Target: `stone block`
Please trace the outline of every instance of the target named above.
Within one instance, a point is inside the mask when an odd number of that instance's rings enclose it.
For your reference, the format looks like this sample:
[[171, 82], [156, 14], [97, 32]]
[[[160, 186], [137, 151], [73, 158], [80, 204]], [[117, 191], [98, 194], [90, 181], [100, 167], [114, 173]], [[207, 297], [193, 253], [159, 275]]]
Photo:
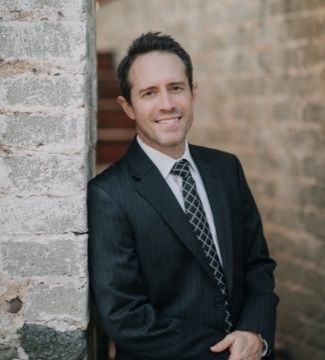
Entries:
[[291, 336], [287, 343], [290, 344], [291, 351], [292, 355], [292, 359], [297, 360], [306, 360], [306, 356], [311, 359], [316, 360], [323, 360], [325, 351], [323, 345], [319, 346], [315, 345], [310, 335], [314, 333], [311, 330], [308, 335], [305, 331], [301, 332], [305, 335], [300, 342], [295, 336], [294, 338]]
[[273, 119], [277, 122], [281, 121], [285, 121], [296, 120], [299, 116], [301, 110], [300, 107], [299, 101], [294, 101], [294, 99], [284, 99], [284, 100], [276, 102], [272, 105], [271, 112]]
[[83, 191], [80, 195], [75, 195], [62, 197], [40, 196], [34, 196], [25, 198], [13, 197], [10, 196], [1, 198], [0, 233], [2, 234], [57, 234], [70, 232], [83, 233], [87, 231], [86, 200], [86, 195]]
[[[3, 311], [1, 311], [0, 316], [0, 335], [1, 343], [5, 345], [9, 345], [6, 351], [8, 353], [12, 352], [12, 348], [16, 345], [18, 344], [17, 323], [18, 323], [16, 319], [13, 315]], [[0, 360], [1, 358], [1, 346], [0, 348]]]
[[298, 0], [292, 0], [288, 1], [278, 0], [273, 0], [269, 2], [269, 11], [271, 15], [279, 15], [296, 13], [304, 11], [308, 11], [320, 9], [324, 6], [324, 4], [323, 0], [304, 0], [306, 1]]
[[[270, 43], [279, 41], [278, 39], [274, 39], [267, 36], [266, 39], [260, 40], [262, 42], [261, 49], [256, 52], [255, 56], [251, 55], [248, 59], [251, 63], [252, 72], [256, 71], [267, 76], [276, 72], [280, 70], [284, 72], [285, 66], [283, 51], [276, 48], [271, 52], [268, 52], [267, 49], [271, 46]], [[273, 37], [276, 37], [273, 32]], [[266, 33], [269, 34], [269, 32]]]
[[[325, 289], [318, 289], [318, 284], [323, 283], [325, 279], [324, 263], [322, 256], [324, 252], [325, 246], [322, 241], [312, 240], [307, 240], [304, 238], [290, 239], [280, 234], [275, 235], [271, 234], [270, 239], [272, 243], [273, 253], [278, 262], [277, 275], [279, 282], [278, 286], [286, 286], [283, 284], [291, 284], [293, 288], [306, 289], [314, 295], [312, 296], [325, 296]], [[315, 261], [321, 270], [313, 270], [312, 265]], [[304, 308], [308, 309], [312, 309], [307, 301]]]
[[302, 97], [317, 95], [322, 87], [322, 81], [325, 81], [325, 78], [322, 80], [318, 72], [311, 72], [308, 74], [300, 72], [293, 75], [280, 76], [276, 76], [272, 77], [269, 81], [269, 88], [273, 94], [278, 96], [285, 95], [289, 98]]
[[[325, 217], [323, 213], [319, 211], [305, 211], [302, 216], [302, 221], [304, 225], [304, 229], [308, 232], [314, 236], [324, 240], [325, 228]], [[317, 207], [317, 205], [322, 212], [324, 208], [324, 202], [320, 199], [324, 199], [324, 189], [319, 188], [315, 188], [312, 192], [313, 192], [312, 198], [307, 200], [311, 205]], [[317, 199], [317, 193], [322, 192], [319, 199]], [[302, 199], [307, 195], [302, 195]], [[317, 263], [316, 258], [314, 263]]]
[[[298, 342], [306, 341], [317, 348], [321, 348], [324, 345], [322, 329], [324, 321], [323, 315], [325, 308], [323, 304], [319, 302], [320, 294], [302, 285], [293, 281], [290, 285], [278, 287], [278, 292], [282, 300], [279, 309], [279, 327], [283, 333], [294, 334], [295, 340]], [[297, 326], [301, 330], [296, 333]], [[313, 310], [317, 307], [318, 311]]]
[[267, 79], [266, 79], [262, 77], [253, 77], [241, 78], [235, 77], [237, 78], [230, 78], [227, 84], [228, 85], [233, 95], [236, 96], [244, 95], [247, 96], [253, 96], [251, 97], [258, 96], [264, 94], [267, 90], [268, 83]]
[[27, 0], [17, 0], [13, 1], [9, 0], [2, 0], [0, 4], [0, 16], [4, 21], [13, 20], [23, 20], [23, 21], [52, 19], [74, 21], [80, 21], [83, 15], [85, 7], [85, 0], [74, 1], [68, 0]]
[[308, 101], [305, 105], [303, 109], [303, 120], [307, 122], [312, 122], [322, 124], [325, 118], [325, 106], [323, 103], [317, 102], [312, 102]]
[[71, 22], [44, 21], [38, 22], [0, 22], [0, 42], [1, 46], [0, 53], [0, 57], [7, 60], [12, 59], [35, 59], [39, 60], [60, 59], [79, 60], [84, 57], [86, 52], [85, 40], [85, 23]]
[[[293, 228], [297, 230], [302, 229], [302, 226], [300, 217], [299, 210], [285, 207], [274, 207], [270, 204], [266, 209], [266, 222], [269, 222], [271, 227], [273, 227], [275, 232], [275, 238], [277, 235], [277, 226]], [[281, 194], [283, 190], [278, 188], [277, 185], [276, 190], [276, 195], [282, 198]], [[291, 198], [295, 195], [290, 195]], [[276, 199], [275, 195], [273, 199]], [[287, 198], [286, 201], [290, 201]]]
[[227, 9], [228, 21], [227, 23], [230, 23], [235, 24], [253, 21], [256, 21], [256, 18], [260, 16], [263, 9], [261, 11], [261, 3], [258, 1], [251, 1], [246, 5], [248, 6], [240, 7], [240, 10], [242, 11], [238, 11], [240, 4], [239, 2], [235, 1], [231, 1], [225, 5], [226, 9]]
[[[238, 47], [243, 46], [249, 46], [253, 43], [255, 43], [257, 34], [258, 34], [257, 29], [255, 26], [246, 26], [242, 25], [237, 27], [227, 35], [228, 41], [227, 41], [230, 46], [234, 46], [237, 50], [237, 54], [238, 52], [239, 54]], [[257, 15], [255, 12], [255, 16]]]
[[24, 74], [15, 77], [5, 78], [2, 79], [0, 89], [0, 102], [2, 106], [19, 106], [19, 108], [23, 107], [26, 109], [33, 106], [49, 108], [62, 107], [80, 107], [84, 106], [84, 93], [85, 89], [84, 78], [81, 76], [69, 76], [65, 75], [53, 76], [48, 76], [44, 75], [40, 76], [31, 74], [29, 75]]
[[298, 48], [289, 49], [285, 49], [283, 55], [283, 61], [285, 66], [289, 66], [302, 69], [319, 64], [323, 62], [325, 50], [323, 44], [319, 43], [311, 44], [302, 46]]
[[65, 284], [47, 284], [43, 283], [33, 284], [29, 287], [24, 313], [27, 322], [40, 322], [55, 323], [59, 326], [65, 326], [69, 325], [77, 326], [84, 329], [87, 325], [88, 316], [87, 312], [88, 296], [88, 290], [87, 283], [85, 279], [73, 282], [69, 278], [60, 280]]
[[[267, 110], [265, 104], [260, 102], [256, 102], [252, 101], [239, 101], [233, 105], [232, 114], [236, 121], [238, 125], [242, 124], [244, 126], [246, 121], [251, 124], [255, 123], [257, 124], [262, 121], [266, 114]], [[259, 135], [256, 131], [255, 135], [254, 133], [247, 134], [247, 136], [254, 137], [258, 137]], [[242, 141], [247, 141], [243, 137], [241, 133]], [[236, 139], [233, 140], [236, 141]]]
[[297, 40], [304, 39], [311, 39], [319, 37], [323, 35], [325, 27], [324, 21], [320, 17], [316, 16], [305, 16], [303, 17], [293, 17], [287, 18], [285, 22], [286, 36], [289, 39]]
[[28, 195], [51, 194], [63, 196], [81, 191], [85, 191], [87, 181], [85, 167], [86, 159], [81, 155], [69, 156], [65, 155], [41, 154], [8, 156], [0, 159], [1, 178], [0, 187], [0, 192], [5, 193], [24, 195]]
[[43, 325], [29, 324], [26, 322], [20, 331], [22, 346], [25, 352], [29, 356], [29, 360], [82, 360], [85, 358], [87, 347], [86, 336], [84, 332], [80, 330], [61, 332]]
[[11, 360], [17, 357], [17, 350], [15, 346], [12, 346], [4, 344], [0, 344], [0, 360]]
[[80, 151], [85, 145], [86, 119], [86, 115], [83, 110], [82, 112], [66, 115], [64, 114], [42, 115], [23, 113], [15, 113], [10, 115], [0, 114], [0, 144], [22, 148], [49, 145], [57, 145], [59, 150], [65, 151], [67, 146], [73, 148], [77, 147]]
[[[286, 144], [286, 149], [295, 149], [296, 153], [304, 154], [303, 153], [308, 154], [318, 152], [323, 143], [323, 136], [321, 132], [317, 129], [313, 128], [309, 129], [307, 128], [301, 128], [292, 126], [285, 129], [281, 128], [273, 129], [270, 135], [276, 137], [276, 141], [280, 144]], [[290, 165], [286, 167], [288, 168], [293, 165], [295, 159], [293, 158]], [[274, 153], [276, 152], [281, 153], [280, 150], [274, 149]], [[297, 149], [297, 144], [299, 144], [299, 149]]]
[[322, 0], [309, 0], [307, 1], [295, 0], [296, 2], [300, 2], [303, 9], [306, 10], [324, 10], [325, 6], [324, 5], [324, 1]]
[[73, 240], [52, 240], [49, 242], [43, 238], [35, 237], [36, 241], [15, 241], [5, 242], [0, 245], [0, 249], [2, 249], [3, 271], [14, 278], [21, 277], [44, 276], [80, 276], [85, 277], [87, 272], [87, 236], [83, 235]]
[[[325, 183], [324, 186], [316, 186], [318, 185], [310, 186], [306, 186], [300, 189], [299, 196], [299, 200], [302, 206], [307, 207], [307, 206], [311, 206], [315, 209], [319, 209], [320, 211], [324, 208], [325, 200]], [[325, 225], [321, 228], [325, 229]], [[312, 217], [312, 213], [310, 216]]]
[[324, 170], [325, 166], [325, 154], [323, 149], [323, 153], [319, 153], [319, 156], [315, 156], [315, 154], [312, 154], [305, 157], [302, 161], [302, 170], [304, 175], [308, 177], [314, 177], [316, 180], [316, 185], [321, 185], [321, 184], [325, 185], [325, 174]]

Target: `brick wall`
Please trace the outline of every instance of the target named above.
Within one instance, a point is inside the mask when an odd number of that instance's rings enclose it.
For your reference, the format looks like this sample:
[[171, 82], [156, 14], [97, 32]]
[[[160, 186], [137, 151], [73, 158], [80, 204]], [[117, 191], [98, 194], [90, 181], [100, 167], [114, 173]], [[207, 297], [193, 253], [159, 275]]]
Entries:
[[95, 105], [94, 77], [95, 67], [95, 35], [93, 2], [89, 0], [64, 0], [52, 1], [30, 0], [2, 0], [0, 6], [0, 359], [54, 359], [81, 360], [86, 354], [85, 330], [87, 325], [87, 295], [88, 291], [87, 264], [86, 182], [92, 169], [92, 152], [95, 130], [94, 120]]
[[162, 2], [149, 0], [123, 0], [115, 1], [99, 10], [97, 25], [98, 47], [101, 51], [113, 50], [119, 59], [130, 40], [136, 35], [148, 30], [161, 30], [175, 36], [191, 54], [194, 62], [195, 74], [199, 87], [196, 111], [196, 122], [190, 136], [193, 142], [234, 152], [240, 157], [263, 216], [266, 233], [272, 254], [278, 260], [277, 279], [277, 291], [281, 298], [278, 321], [278, 342], [290, 350], [295, 360], [323, 360], [325, 353], [324, 337], [325, 295], [324, 237], [325, 229], [325, 107], [324, 103], [325, 87], [325, 4], [323, 0], [222, 0], [166, 0]]

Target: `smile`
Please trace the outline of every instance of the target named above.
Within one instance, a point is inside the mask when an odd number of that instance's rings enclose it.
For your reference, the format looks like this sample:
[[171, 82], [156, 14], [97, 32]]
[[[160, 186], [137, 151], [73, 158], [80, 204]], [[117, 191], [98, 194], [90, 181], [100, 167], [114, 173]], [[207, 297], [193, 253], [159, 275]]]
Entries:
[[157, 123], [162, 124], [170, 124], [177, 123], [181, 118], [181, 116], [173, 116], [175, 117], [162, 118], [154, 121]]

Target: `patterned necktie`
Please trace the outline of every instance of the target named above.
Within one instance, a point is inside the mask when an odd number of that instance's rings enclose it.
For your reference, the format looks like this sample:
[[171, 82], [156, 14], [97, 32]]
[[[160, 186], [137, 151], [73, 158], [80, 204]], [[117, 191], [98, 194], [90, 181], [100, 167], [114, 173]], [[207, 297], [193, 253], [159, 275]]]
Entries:
[[194, 232], [201, 245], [204, 254], [208, 260], [210, 266], [213, 270], [214, 276], [225, 299], [224, 307], [225, 311], [225, 331], [227, 334], [231, 332], [232, 326], [232, 321], [226, 285], [224, 272], [218, 256], [203, 206], [201, 200], [197, 191], [195, 182], [191, 174], [188, 161], [185, 159], [176, 162], [171, 171], [172, 174], [180, 176], [182, 179], [182, 192], [184, 200], [185, 209], [185, 213], [194, 230]]

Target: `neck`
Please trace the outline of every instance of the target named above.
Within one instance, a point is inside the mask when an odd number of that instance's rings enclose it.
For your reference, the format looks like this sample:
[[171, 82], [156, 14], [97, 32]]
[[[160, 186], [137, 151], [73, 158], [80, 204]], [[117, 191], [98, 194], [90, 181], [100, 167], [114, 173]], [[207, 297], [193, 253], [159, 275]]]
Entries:
[[178, 159], [182, 157], [185, 151], [185, 146], [186, 142], [185, 139], [182, 143], [174, 144], [176, 145], [164, 146], [160, 146], [156, 144], [149, 143], [146, 141], [138, 134], [138, 139], [144, 144], [160, 152], [177, 160]]
[[169, 147], [171, 148], [165, 148], [161, 150], [157, 149], [157, 150], [162, 152], [171, 157], [177, 160], [177, 159], [181, 158], [185, 151], [185, 144], [182, 144], [184, 145], [180, 148], [175, 148]]

